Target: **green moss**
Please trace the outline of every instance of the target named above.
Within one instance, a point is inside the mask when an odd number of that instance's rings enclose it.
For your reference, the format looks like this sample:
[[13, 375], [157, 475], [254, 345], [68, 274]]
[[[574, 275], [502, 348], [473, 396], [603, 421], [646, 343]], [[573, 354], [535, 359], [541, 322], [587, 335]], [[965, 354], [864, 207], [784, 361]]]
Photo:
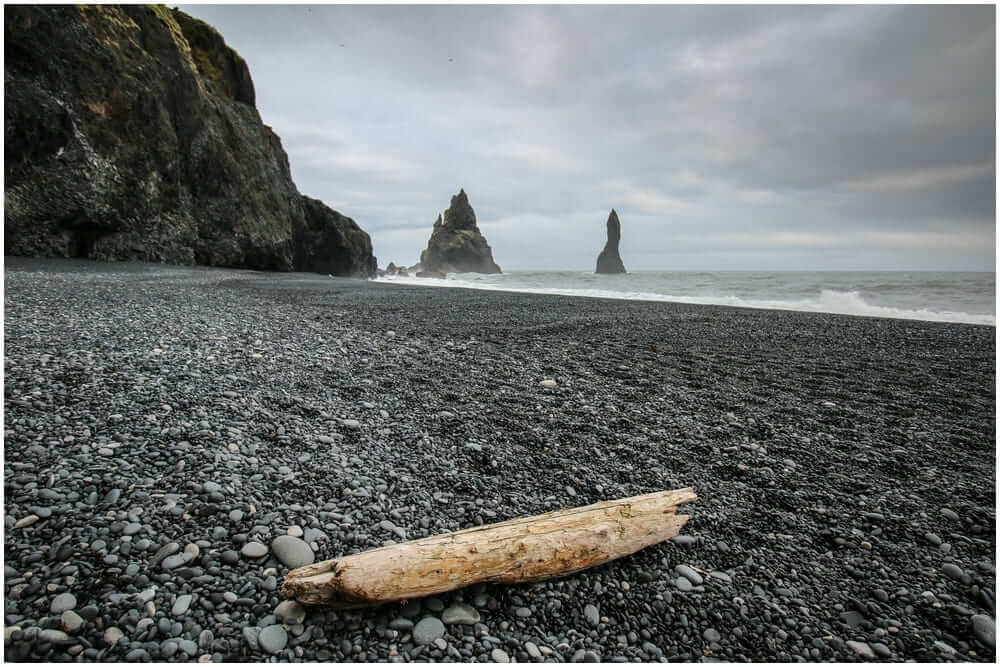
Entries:
[[173, 10], [172, 18], [176, 19], [176, 24], [183, 35], [193, 62], [203, 80], [211, 84], [217, 93], [234, 98], [233, 81], [219, 64], [225, 61], [225, 55], [218, 52], [220, 48], [225, 49], [225, 43], [221, 35], [210, 25], [179, 10]]
[[138, 31], [139, 27], [133, 20], [122, 12], [120, 8], [106, 5], [77, 5], [76, 8], [93, 36], [101, 41], [104, 47], [114, 52], [119, 52], [122, 47], [120, 39], [124, 37], [129, 40], [134, 39], [129, 33]]
[[184, 54], [190, 54], [191, 50], [190, 46], [180, 26], [176, 20], [171, 10], [164, 5], [150, 5], [150, 8], [157, 17], [167, 28], [170, 33], [172, 38]]

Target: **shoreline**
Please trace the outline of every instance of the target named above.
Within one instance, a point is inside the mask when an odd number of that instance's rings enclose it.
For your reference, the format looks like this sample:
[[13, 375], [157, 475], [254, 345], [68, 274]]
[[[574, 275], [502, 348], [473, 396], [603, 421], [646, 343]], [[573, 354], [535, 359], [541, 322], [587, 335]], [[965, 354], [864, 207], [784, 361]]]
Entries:
[[911, 309], [866, 303], [856, 290], [845, 292], [824, 289], [815, 297], [789, 301], [766, 298], [755, 298], [732, 295], [675, 295], [649, 292], [573, 287], [568, 288], [556, 287], [500, 285], [481, 282], [476, 278], [466, 279], [453, 276], [446, 279], [386, 276], [371, 279], [375, 283], [478, 290], [497, 292], [538, 294], [660, 303], [672, 303], [799, 312], [806, 312], [921, 321], [996, 326], [995, 314], [952, 311], [935, 311], [927, 308]]
[[[9, 660], [52, 659], [71, 651], [89, 661], [198, 659], [345, 661], [489, 661], [503, 655], [517, 660], [692, 661], [850, 661], [858, 658], [929, 661], [993, 661], [996, 649], [982, 638], [996, 606], [995, 330], [982, 326], [728, 307], [389, 286], [367, 281], [235, 270], [26, 260], [9, 263], [5, 272], [5, 594]], [[481, 585], [409, 604], [347, 613], [308, 608], [291, 620], [278, 611], [280, 584], [288, 568], [271, 544], [279, 535], [299, 534], [317, 561], [453, 530], [653, 491], [694, 486], [700, 501], [680, 510], [692, 516], [679, 538], [571, 577], [528, 585]], [[447, 609], [479, 618], [468, 625], [448, 623], [426, 644], [414, 625]], [[54, 598], [70, 592], [83, 625], [64, 636]], [[243, 552], [252, 541], [263, 545], [262, 557]], [[112, 626], [124, 636], [112, 646], [105, 638]]]

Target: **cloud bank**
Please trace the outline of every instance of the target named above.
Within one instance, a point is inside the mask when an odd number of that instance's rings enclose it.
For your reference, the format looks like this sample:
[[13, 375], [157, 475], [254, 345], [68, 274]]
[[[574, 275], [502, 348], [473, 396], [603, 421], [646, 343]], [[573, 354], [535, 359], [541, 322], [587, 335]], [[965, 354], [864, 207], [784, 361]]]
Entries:
[[591, 269], [603, 243], [606, 214], [614, 206], [623, 222], [622, 255], [629, 269], [860, 269], [992, 270], [995, 263], [995, 7], [989, 6], [290, 6], [193, 5], [181, 8], [215, 26], [251, 66], [261, 117], [282, 137], [298, 189], [353, 217], [371, 234], [380, 265], [415, 263], [436, 217], [460, 188], [465, 188], [499, 264], [508, 269]]

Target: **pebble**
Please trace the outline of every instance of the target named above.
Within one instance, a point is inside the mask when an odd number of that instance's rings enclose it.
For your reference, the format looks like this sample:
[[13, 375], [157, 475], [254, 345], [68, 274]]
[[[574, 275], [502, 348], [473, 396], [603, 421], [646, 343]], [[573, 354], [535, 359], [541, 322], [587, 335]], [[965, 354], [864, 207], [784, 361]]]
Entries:
[[890, 648], [885, 644], [880, 642], [871, 642], [870, 646], [875, 655], [879, 657], [884, 659], [892, 657], [892, 652]]
[[193, 640], [187, 639], [180, 639], [178, 643], [179, 645], [179, 649], [190, 657], [195, 657], [198, 653], [198, 649], [197, 645]]
[[591, 604], [587, 604], [584, 608], [584, 615], [588, 623], [593, 626], [597, 626], [600, 622], [600, 616], [598, 608]]
[[150, 657], [147, 650], [140, 648], [136, 648], [128, 652], [125, 657], [126, 661], [133, 662], [143, 662], [148, 661]]
[[704, 582], [702, 576], [690, 567], [686, 565], [679, 565], [675, 568], [677, 573], [677, 574], [689, 580], [693, 585], [700, 585]]
[[160, 648], [160, 656], [165, 659], [169, 659], [175, 655], [179, 649], [179, 646], [177, 641], [172, 638], [161, 643]]
[[952, 520], [957, 521], [960, 519], [959, 515], [952, 510], [948, 508], [941, 508], [941, 514], [945, 517]]
[[38, 640], [43, 642], [62, 643], [70, 641], [72, 640], [64, 631], [53, 629], [43, 629], [38, 634]]
[[292, 600], [285, 600], [278, 604], [274, 611], [275, 617], [280, 621], [286, 622], [290, 625], [303, 623], [307, 614], [306, 608], [296, 601]]
[[525, 652], [526, 651], [530, 657], [537, 660], [542, 658], [542, 654], [538, 647], [535, 643], [529, 641], [524, 643]]
[[696, 537], [689, 535], [678, 535], [669, 540], [674, 544], [681, 546], [685, 546], [690, 545], [696, 543], [697, 539]]
[[60, 620], [60, 624], [63, 630], [69, 633], [73, 633], [78, 631], [82, 627], [85, 622], [82, 617], [72, 610], [65, 610], [61, 615]]
[[721, 636], [719, 632], [713, 628], [707, 628], [703, 633], [703, 637], [706, 641], [711, 642], [718, 642], [721, 640]]
[[103, 636], [105, 643], [111, 646], [115, 645], [125, 634], [118, 628], [113, 626], [106, 629]]
[[358, 420], [350, 419], [344, 419], [340, 421], [344, 428], [351, 430], [361, 430], [361, 424]]
[[50, 607], [50, 612], [54, 615], [60, 614], [65, 611], [74, 609], [76, 607], [77, 601], [74, 595], [68, 592], [57, 595], [52, 601]]
[[924, 538], [932, 545], [936, 547], [940, 546], [943, 540], [939, 536], [934, 533], [929, 532], [924, 534]]
[[938, 640], [933, 644], [936, 649], [943, 653], [947, 655], [952, 655], [956, 653], [955, 648], [948, 644], [942, 641]]
[[876, 657], [874, 652], [868, 643], [851, 640], [846, 641], [846, 646], [860, 656], [869, 659], [875, 659]]
[[675, 586], [682, 592], [688, 592], [693, 590], [693, 585], [690, 580], [684, 577], [677, 577], [674, 581]]
[[187, 557], [183, 554], [175, 554], [162, 559], [161, 568], [165, 571], [173, 570], [183, 565], [188, 562]]
[[13, 526], [15, 529], [19, 528], [28, 527], [32, 525], [38, 521], [40, 517], [35, 514], [30, 514], [17, 521]]
[[315, 557], [313, 551], [306, 542], [299, 538], [288, 535], [283, 535], [274, 539], [271, 544], [271, 549], [276, 557], [289, 569], [293, 569], [314, 563]]
[[269, 551], [267, 546], [259, 542], [254, 541], [246, 543], [241, 550], [241, 552], [245, 557], [254, 559], [263, 557], [267, 555]]
[[495, 647], [491, 652], [490, 656], [493, 662], [500, 663], [509, 663], [510, 659], [507, 653], [501, 649]]
[[413, 629], [412, 633], [413, 641], [419, 645], [426, 645], [441, 637], [445, 634], [445, 625], [441, 620], [432, 616], [427, 616], [420, 620]]
[[446, 624], [474, 625], [479, 622], [481, 618], [479, 612], [473, 607], [464, 603], [455, 603], [444, 610], [441, 616], [441, 621]]
[[260, 647], [265, 653], [276, 654], [283, 650], [287, 644], [288, 640], [288, 636], [286, 630], [280, 625], [270, 625], [260, 630], [257, 640]]
[[397, 630], [401, 632], [408, 632], [414, 628], [414, 622], [408, 618], [398, 617], [390, 622], [388, 626], [391, 629]]
[[538, 383], [539, 385], [546, 388], [553, 388], [557, 387], [557, 382], [553, 379], [544, 379]]
[[978, 640], [992, 649], [995, 649], [995, 620], [989, 616], [982, 614], [977, 614], [972, 616], [971, 623], [973, 633]]
[[181, 616], [186, 614], [193, 600], [193, 596], [189, 594], [185, 594], [177, 597], [172, 605], [171, 612], [173, 616]]
[[244, 626], [242, 629], [242, 633], [247, 643], [252, 650], [259, 650], [260, 646], [258, 640], [260, 632], [260, 628], [253, 626]]
[[944, 563], [941, 569], [944, 574], [952, 579], [959, 580], [965, 575], [964, 571], [958, 566], [952, 563]]

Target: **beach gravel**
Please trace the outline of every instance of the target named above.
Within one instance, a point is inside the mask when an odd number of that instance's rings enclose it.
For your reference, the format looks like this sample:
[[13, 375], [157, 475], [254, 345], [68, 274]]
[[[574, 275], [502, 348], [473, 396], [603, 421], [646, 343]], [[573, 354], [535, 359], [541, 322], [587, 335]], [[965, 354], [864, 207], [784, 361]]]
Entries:
[[[5, 658], [14, 661], [463, 662], [524, 661], [995, 661], [995, 328], [821, 314], [390, 285], [313, 275], [8, 257], [5, 261], [4, 384]], [[421, 537], [605, 500], [690, 485], [698, 493], [682, 537], [561, 579], [518, 585], [481, 584], [422, 600], [351, 612], [281, 605], [280, 583], [291, 568]]]

